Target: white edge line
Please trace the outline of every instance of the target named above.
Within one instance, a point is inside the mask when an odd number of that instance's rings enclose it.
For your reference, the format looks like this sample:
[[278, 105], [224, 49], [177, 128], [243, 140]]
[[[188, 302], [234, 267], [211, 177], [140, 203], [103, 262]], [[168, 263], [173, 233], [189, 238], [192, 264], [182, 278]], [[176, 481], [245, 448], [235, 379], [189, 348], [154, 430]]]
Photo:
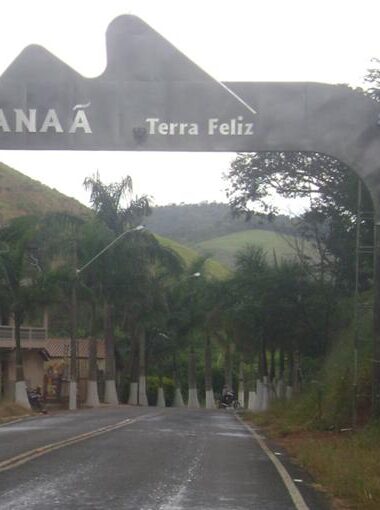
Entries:
[[235, 414], [236, 417], [239, 421], [251, 434], [258, 443], [262, 449], [273, 463], [283, 481], [285, 486], [288, 491], [291, 498], [297, 510], [310, 510], [286, 469], [283, 465], [267, 446], [264, 440], [246, 423], [239, 416]]

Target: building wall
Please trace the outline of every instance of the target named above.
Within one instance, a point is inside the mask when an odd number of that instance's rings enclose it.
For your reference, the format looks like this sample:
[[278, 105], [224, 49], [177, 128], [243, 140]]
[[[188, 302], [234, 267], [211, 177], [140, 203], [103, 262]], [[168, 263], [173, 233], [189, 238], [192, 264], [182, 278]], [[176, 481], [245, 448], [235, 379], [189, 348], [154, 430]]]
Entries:
[[[34, 388], [38, 386], [43, 387], [44, 366], [44, 362], [38, 350], [30, 350], [28, 351], [23, 351], [23, 357], [24, 375], [27, 387]], [[16, 377], [16, 372], [15, 351], [12, 351], [3, 362], [3, 368], [4, 372], [3, 377], [3, 385], [4, 383], [3, 395], [6, 400], [14, 400], [14, 393]]]

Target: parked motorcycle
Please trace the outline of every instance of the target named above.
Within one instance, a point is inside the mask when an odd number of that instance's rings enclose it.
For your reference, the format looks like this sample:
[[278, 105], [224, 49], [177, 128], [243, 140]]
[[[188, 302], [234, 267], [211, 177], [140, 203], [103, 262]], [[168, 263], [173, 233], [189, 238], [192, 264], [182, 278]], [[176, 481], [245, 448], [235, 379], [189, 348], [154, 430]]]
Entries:
[[29, 402], [31, 406], [32, 410], [40, 412], [46, 415], [47, 411], [47, 410], [43, 402], [43, 401], [40, 389], [38, 387], [36, 388], [27, 388], [27, 394]]
[[233, 408], [234, 410], [238, 410], [241, 406], [240, 402], [239, 401], [234, 393], [230, 391], [225, 394], [218, 402], [218, 408], [223, 409]]

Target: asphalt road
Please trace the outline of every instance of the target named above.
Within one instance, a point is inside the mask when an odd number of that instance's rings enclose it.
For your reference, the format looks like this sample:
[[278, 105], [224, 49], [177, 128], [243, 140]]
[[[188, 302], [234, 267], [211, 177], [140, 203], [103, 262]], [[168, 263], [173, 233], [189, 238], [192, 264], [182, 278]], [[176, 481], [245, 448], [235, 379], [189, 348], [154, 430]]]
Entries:
[[[274, 464], [252, 435], [235, 417], [232, 412], [218, 411], [142, 408], [119, 406], [39, 417], [0, 427], [0, 510], [66, 509], [119, 510], [247, 510], [323, 510], [327, 508], [322, 498], [311, 489], [306, 475], [293, 466], [288, 466], [285, 455], [278, 456], [289, 469], [289, 478], [301, 493], [298, 506], [279, 474]], [[99, 431], [94, 436], [90, 431]]]

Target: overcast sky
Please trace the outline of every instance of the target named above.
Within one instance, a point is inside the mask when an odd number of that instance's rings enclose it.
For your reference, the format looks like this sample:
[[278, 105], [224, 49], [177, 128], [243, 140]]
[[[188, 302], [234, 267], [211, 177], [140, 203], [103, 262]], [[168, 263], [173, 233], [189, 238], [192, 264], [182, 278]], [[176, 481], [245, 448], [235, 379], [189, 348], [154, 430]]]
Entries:
[[[380, 17], [380, 1], [364, 0], [357, 2], [334, 0], [313, 2], [305, 0], [232, 0], [109, 0], [96, 2], [92, 0], [66, 0], [62, 2], [47, 0], [3, 0], [0, 4], [0, 75], [26, 45], [33, 43], [39, 43], [86, 77], [95, 77], [102, 73], [106, 65], [105, 34], [108, 25], [117, 15], [134, 14], [140, 17], [203, 69], [219, 81], [311, 81], [360, 85], [372, 57], [380, 57], [379, 21]], [[127, 174], [132, 175], [136, 193], [152, 195], [157, 204], [205, 201], [226, 201], [221, 176], [227, 169], [234, 154], [144, 153], [24, 152], [0, 151], [0, 160], [21, 171], [27, 175], [87, 204], [88, 195], [82, 187], [83, 179], [98, 170], [105, 182], [115, 181]]]

